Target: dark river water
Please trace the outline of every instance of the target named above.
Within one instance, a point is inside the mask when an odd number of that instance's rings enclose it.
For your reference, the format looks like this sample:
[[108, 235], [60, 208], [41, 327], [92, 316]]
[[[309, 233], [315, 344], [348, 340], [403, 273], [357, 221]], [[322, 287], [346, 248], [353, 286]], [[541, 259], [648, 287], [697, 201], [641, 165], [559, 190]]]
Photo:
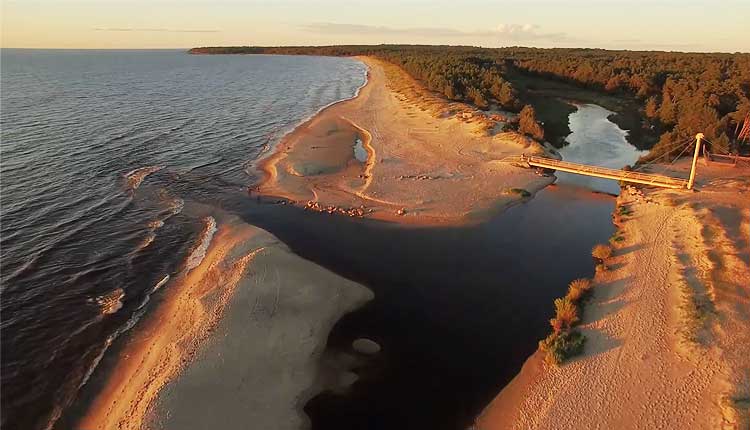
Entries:
[[[232, 212], [278, 236], [298, 254], [373, 289], [375, 300], [339, 320], [329, 337], [328, 352], [348, 349], [356, 337], [374, 338], [384, 350], [357, 370], [360, 379], [348, 394], [319, 393], [305, 407], [315, 429], [462, 429], [504, 387], [547, 333], [553, 298], [563, 295], [570, 280], [594, 273], [589, 249], [611, 236], [613, 198], [590, 192], [603, 187], [560, 175], [561, 185], [542, 190], [534, 199], [478, 225], [458, 228], [418, 228], [307, 213], [290, 206], [260, 203], [246, 197], [244, 189], [258, 181], [253, 161], [295, 125], [327, 104], [353, 96], [364, 81], [364, 65], [351, 59], [273, 56], [191, 56], [175, 51], [42, 51], [2, 50], [2, 302], [2, 428], [49, 428], [69, 405], [116, 337], [132, 327], [148, 308], [148, 297], [172, 276], [199, 262], [214, 228], [213, 219], [190, 209], [194, 202]], [[606, 119], [607, 110], [587, 104], [571, 115], [571, 145], [561, 151], [566, 159], [615, 166], [632, 163], [637, 156], [623, 138], [623, 132]]]
[[[514, 376], [550, 330], [548, 320], [553, 314], [553, 299], [564, 295], [571, 279], [593, 276], [594, 268], [590, 250], [596, 243], [605, 243], [614, 231], [611, 219], [615, 198], [602, 193], [620, 192], [616, 182], [562, 174], [555, 185], [539, 192], [532, 200], [477, 225], [465, 227], [418, 228], [344, 218], [331, 222], [330, 216], [315, 214], [301, 218], [292, 207], [244, 209], [245, 219], [274, 233], [297, 253], [351, 279], [364, 283], [376, 293], [373, 302], [339, 320], [329, 337], [328, 352], [351, 352], [351, 342], [360, 337], [374, 339], [384, 350], [356, 371], [360, 379], [347, 394], [322, 393], [305, 405], [314, 429], [467, 429], [478, 414]], [[618, 167], [635, 162], [639, 153], [624, 139], [625, 133], [606, 118], [612, 113], [596, 105], [583, 105], [570, 116], [571, 144], [560, 151], [566, 160]]]

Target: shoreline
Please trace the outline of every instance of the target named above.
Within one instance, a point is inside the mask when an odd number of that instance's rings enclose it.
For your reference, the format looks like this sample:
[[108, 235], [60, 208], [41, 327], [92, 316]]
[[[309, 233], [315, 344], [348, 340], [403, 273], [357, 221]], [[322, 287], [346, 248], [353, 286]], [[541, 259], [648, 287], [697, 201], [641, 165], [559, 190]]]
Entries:
[[[496, 212], [524, 200], [513, 194], [511, 189], [525, 189], [532, 195], [553, 181], [503, 163], [500, 159], [525, 152], [546, 153], [544, 146], [516, 133], [487, 133], [487, 117], [478, 111], [466, 114], [467, 106], [445, 101], [431, 94], [398, 67], [370, 57], [354, 57], [368, 66], [368, 80], [357, 96], [328, 106], [284, 136], [271, 153], [257, 164], [264, 175], [257, 190], [260, 195], [285, 199], [296, 205], [342, 213], [354, 211], [357, 215], [384, 221], [416, 225], [459, 225], [478, 221], [478, 213]], [[357, 137], [368, 151], [368, 160], [362, 164], [357, 161], [351, 147]], [[331, 135], [347, 136], [332, 143]]]
[[108, 368], [91, 401], [77, 420], [77, 427], [96, 429], [125, 428], [140, 428], [149, 407], [163, 386], [180, 372], [184, 365], [189, 362], [217, 322], [233, 291], [248, 265], [263, 248], [253, 249], [236, 258], [237, 247], [251, 238], [254, 233], [247, 229], [236, 229], [226, 225], [220, 225], [209, 245], [201, 263], [169, 282], [164, 291], [156, 300], [155, 307], [142, 318], [137, 325], [137, 331], [123, 339], [123, 344], [117, 348], [119, 354]]

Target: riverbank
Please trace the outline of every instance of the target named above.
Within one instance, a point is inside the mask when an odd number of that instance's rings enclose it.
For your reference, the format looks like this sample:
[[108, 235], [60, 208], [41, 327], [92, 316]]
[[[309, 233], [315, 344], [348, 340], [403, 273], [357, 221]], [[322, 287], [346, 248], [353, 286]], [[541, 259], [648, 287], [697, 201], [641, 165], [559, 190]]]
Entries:
[[[119, 349], [117, 359], [108, 371], [97, 394], [77, 424], [77, 428], [98, 429], [137, 429], [153, 427], [206, 428], [222, 419], [221, 412], [231, 408], [233, 419], [240, 419], [242, 410], [250, 414], [244, 422], [289, 424], [289, 428], [296, 428], [305, 420], [299, 404], [306, 392], [325, 382], [318, 362], [330, 327], [342, 315], [370, 299], [372, 295], [366, 288], [339, 277], [294, 255], [272, 235], [234, 219], [222, 221], [201, 263], [166, 287], [155, 308], [137, 327], [138, 332], [128, 338]], [[205, 405], [210, 402], [211, 408], [195, 408], [196, 402]], [[256, 408], [244, 407], [251, 398]], [[264, 369], [259, 375], [252, 371], [258, 368]], [[335, 370], [328, 370], [328, 374], [338, 375]]]
[[[698, 193], [645, 188], [642, 192], [629, 188], [619, 196], [615, 217], [619, 228], [614, 255], [607, 263], [610, 270], [596, 272], [593, 298], [585, 307], [581, 328], [587, 340], [583, 355], [560, 367], [549, 367], [536, 353], [527, 361], [522, 370], [477, 419], [477, 428], [483, 430], [533, 428], [627, 428], [637, 423], [640, 428], [748, 428], [750, 410], [750, 315], [746, 312], [750, 305], [750, 208], [741, 196], [750, 192], [750, 172], [738, 168], [699, 165]], [[684, 176], [689, 168], [689, 160], [685, 159], [665, 172]]]
[[[356, 98], [330, 106], [285, 137], [270, 156], [260, 163], [266, 177], [258, 189], [260, 194], [288, 199], [296, 204], [317, 210], [345, 212], [352, 215], [411, 224], [457, 224], [477, 219], [478, 214], [500, 211], [524, 198], [520, 189], [532, 194], [552, 182], [552, 178], [536, 176], [531, 170], [522, 170], [499, 160], [523, 153], [544, 153], [548, 150], [534, 141], [516, 133], [494, 133], [486, 115], [432, 95], [398, 67], [370, 57], [357, 57], [369, 67], [368, 81]], [[366, 153], [366, 159], [354, 157], [357, 139]]]

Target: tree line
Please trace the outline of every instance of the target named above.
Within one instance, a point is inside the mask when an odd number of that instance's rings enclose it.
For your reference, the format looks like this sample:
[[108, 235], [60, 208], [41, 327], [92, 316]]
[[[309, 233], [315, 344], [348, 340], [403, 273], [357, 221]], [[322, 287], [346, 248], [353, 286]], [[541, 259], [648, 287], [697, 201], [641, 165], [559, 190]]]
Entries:
[[624, 97], [636, 98], [642, 107], [642, 127], [657, 129], [660, 137], [652, 153], [657, 154], [701, 131], [717, 148], [725, 150], [735, 144], [738, 125], [750, 112], [750, 54], [698, 53], [622, 51], [565, 48], [547, 49], [514, 47], [493, 49], [462, 46], [392, 45], [347, 45], [315, 47], [242, 47], [194, 48], [191, 53], [215, 53], [219, 54], [250, 53], [341, 56], [370, 55], [398, 65], [431, 90], [442, 94], [449, 99], [471, 103], [484, 110], [493, 103], [503, 109], [518, 112], [526, 105], [506, 75], [509, 70], [567, 82], [579, 86]]

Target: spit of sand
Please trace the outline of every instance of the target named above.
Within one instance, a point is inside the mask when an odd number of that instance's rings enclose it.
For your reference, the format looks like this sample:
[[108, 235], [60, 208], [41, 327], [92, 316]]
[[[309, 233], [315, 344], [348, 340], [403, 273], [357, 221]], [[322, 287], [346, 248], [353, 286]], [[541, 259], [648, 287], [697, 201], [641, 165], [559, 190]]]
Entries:
[[[496, 133], [490, 116], [458, 103], [450, 103], [426, 90], [397, 66], [367, 57], [359, 57], [369, 66], [368, 81], [356, 98], [332, 105], [285, 137], [275, 150], [260, 166], [267, 176], [258, 190], [262, 194], [286, 198], [302, 206], [312, 204], [322, 210], [360, 208], [365, 216], [392, 221], [423, 224], [460, 223], [478, 219], [473, 215], [500, 210], [521, 199], [520, 194], [509, 190], [525, 189], [532, 194], [552, 182], [552, 178], [536, 176], [532, 171], [519, 169], [502, 159], [523, 153], [554, 153], [554, 149], [545, 147], [515, 132]], [[354, 157], [354, 145], [359, 138], [369, 157], [363, 162]]]
[[344, 279], [292, 254], [288, 248], [267, 232], [234, 219], [221, 224], [201, 264], [167, 286], [155, 309], [140, 322], [135, 333], [126, 340], [102, 387], [77, 426], [85, 429], [200, 428], [223, 427], [246, 428], [250, 424], [259, 428], [298, 428], [306, 419], [301, 409], [308, 393], [315, 394], [319, 387], [344, 383], [348, 374], [345, 364], [323, 366], [321, 358], [330, 328], [341, 316], [370, 300], [373, 294], [363, 286]]

